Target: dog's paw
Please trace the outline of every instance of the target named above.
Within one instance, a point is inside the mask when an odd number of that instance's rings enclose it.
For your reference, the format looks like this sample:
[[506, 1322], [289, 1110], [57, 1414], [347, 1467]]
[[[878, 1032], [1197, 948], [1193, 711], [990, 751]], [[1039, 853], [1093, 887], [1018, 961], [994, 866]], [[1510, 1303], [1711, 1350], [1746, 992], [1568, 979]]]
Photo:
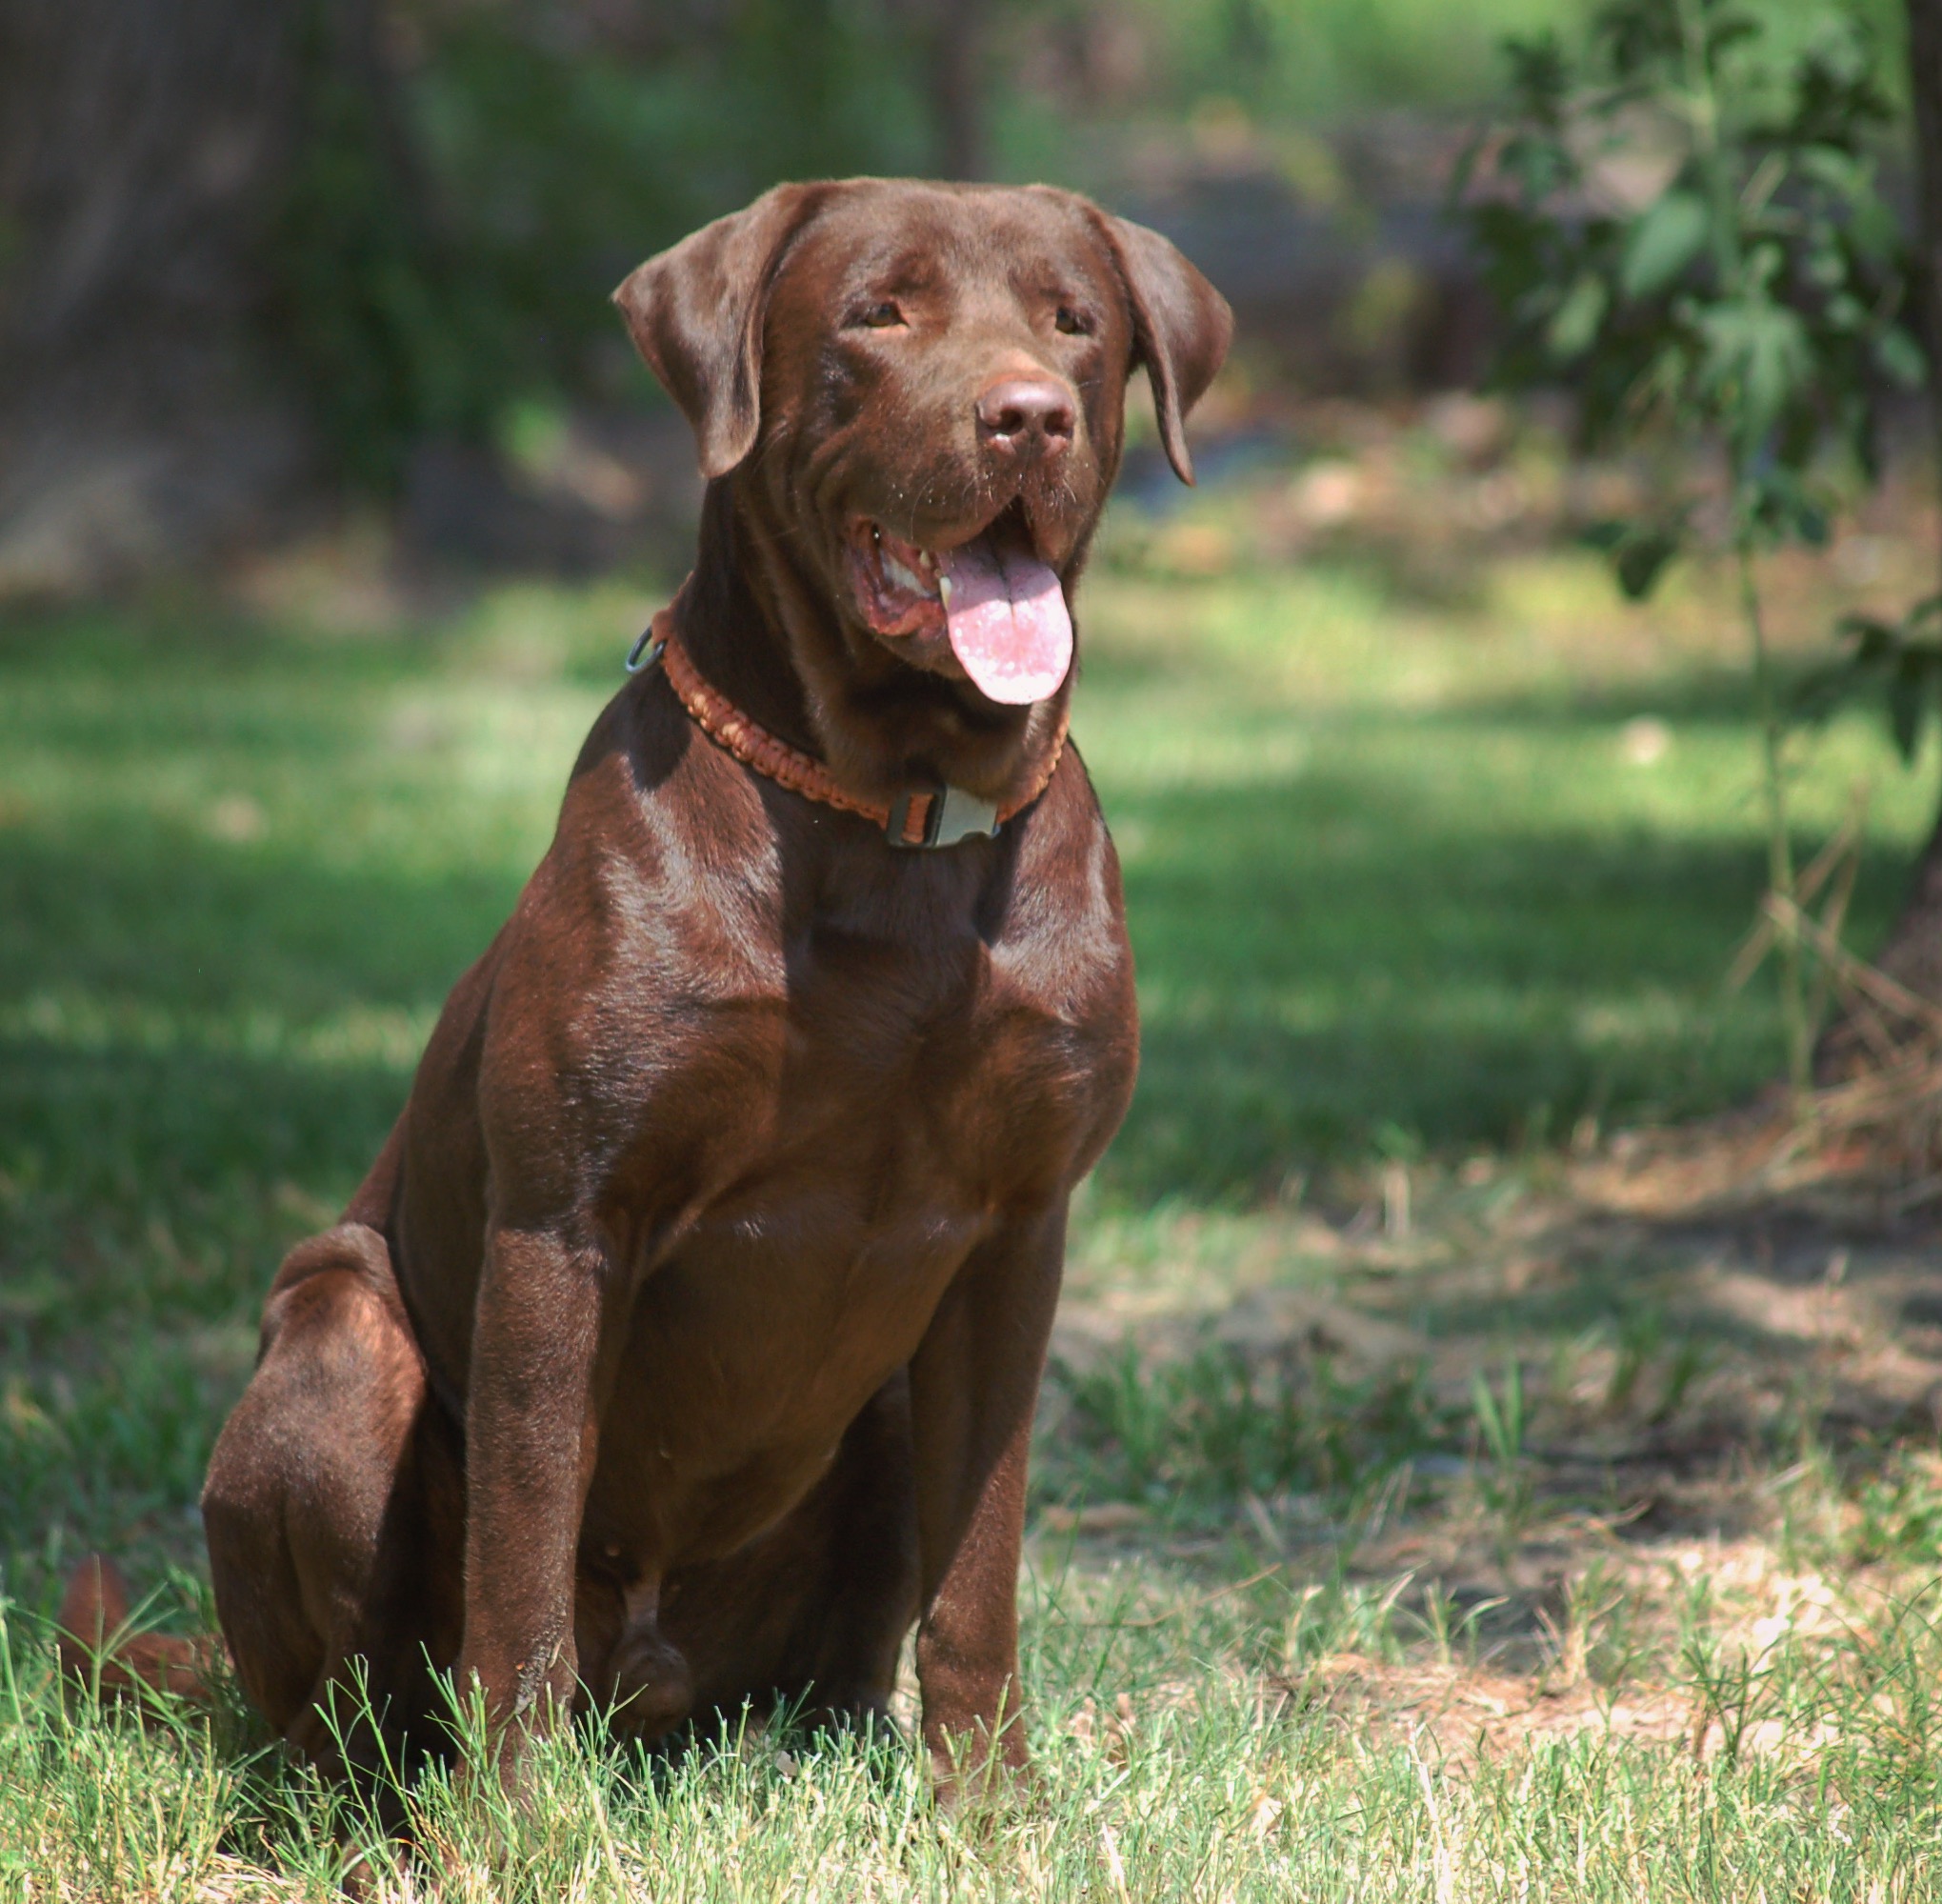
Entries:
[[611, 1723], [616, 1731], [648, 1742], [661, 1737], [685, 1722], [691, 1714], [695, 1692], [687, 1657], [664, 1636], [657, 1626], [649, 1623], [623, 1635], [611, 1659]]

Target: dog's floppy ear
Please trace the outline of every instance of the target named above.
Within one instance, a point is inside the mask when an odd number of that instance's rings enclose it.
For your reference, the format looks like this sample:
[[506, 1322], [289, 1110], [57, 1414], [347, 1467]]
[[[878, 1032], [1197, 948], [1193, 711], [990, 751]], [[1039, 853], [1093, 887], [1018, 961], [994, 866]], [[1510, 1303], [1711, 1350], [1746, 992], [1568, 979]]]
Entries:
[[1100, 220], [1115, 254], [1130, 298], [1135, 330], [1135, 360], [1147, 367], [1165, 451], [1177, 476], [1189, 485], [1194, 481], [1183, 420], [1205, 391], [1225, 360], [1233, 329], [1231, 311], [1224, 298], [1169, 240], [1142, 226], [1100, 212]]
[[815, 186], [785, 185], [774, 188], [740, 212], [717, 219], [638, 267], [613, 293], [639, 353], [687, 417], [695, 433], [702, 472], [711, 479], [727, 474], [749, 453], [758, 434], [763, 322], [772, 273], [789, 241], [808, 219], [822, 195]]

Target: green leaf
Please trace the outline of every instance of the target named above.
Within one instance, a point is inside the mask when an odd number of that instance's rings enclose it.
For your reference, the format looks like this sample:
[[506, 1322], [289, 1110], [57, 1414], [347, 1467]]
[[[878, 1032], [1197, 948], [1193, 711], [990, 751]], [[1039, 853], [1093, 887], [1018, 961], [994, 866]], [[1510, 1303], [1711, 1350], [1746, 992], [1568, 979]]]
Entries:
[[1856, 649], [1852, 662], [1856, 670], [1865, 670], [1878, 665], [1892, 653], [1901, 631], [1894, 626], [1877, 618], [1853, 612], [1841, 618], [1836, 628], [1840, 634], [1854, 640]]
[[1872, 168], [1859, 156], [1835, 147], [1816, 143], [1798, 148], [1792, 155], [1793, 165], [1807, 178], [1841, 199], [1856, 199], [1871, 189]]
[[1826, 304], [1824, 315], [1829, 326], [1837, 331], [1852, 332], [1863, 329], [1870, 314], [1858, 299], [1848, 291], [1837, 291]]
[[1850, 294], [1845, 291], [1850, 276], [1849, 260], [1841, 247], [1834, 228], [1823, 221], [1816, 221], [1809, 227], [1807, 239], [1798, 250], [1799, 268], [1809, 281], [1836, 297]]
[[1927, 671], [1918, 655], [1904, 652], [1889, 687], [1889, 715], [1893, 739], [1905, 764], [1912, 764], [1919, 745], [1922, 717], [1930, 685], [1925, 678]]
[[1793, 721], [1819, 726], [1827, 721], [1856, 686], [1856, 671], [1852, 662], [1842, 661], [1824, 665], [1813, 670], [1797, 683], [1788, 701], [1788, 713]]
[[1811, 341], [1800, 315], [1757, 294], [1712, 308], [1700, 319], [1708, 343], [1707, 377], [1727, 400], [1734, 435], [1743, 443], [1755, 446], [1767, 437], [1795, 394], [1812, 377], [1813, 362]]
[[1764, 30], [1761, 21], [1748, 14], [1722, 11], [1707, 32], [1706, 40], [1708, 50], [1713, 61], [1736, 46], [1759, 40]]
[[1752, 480], [1756, 520], [1779, 534], [1816, 547], [1825, 546], [1832, 531], [1828, 509], [1783, 461], [1770, 465]]
[[1896, 216], [1878, 196], [1872, 192], [1855, 203], [1847, 230], [1857, 254], [1869, 263], [1882, 265], [1893, 260], [1903, 241], [1902, 228]]
[[1678, 551], [1678, 537], [1665, 529], [1643, 530], [1626, 538], [1613, 552], [1613, 568], [1619, 586], [1628, 599], [1641, 602], [1652, 591], [1668, 564]]
[[1921, 388], [1928, 378], [1928, 365], [1924, 352], [1908, 331], [1900, 326], [1891, 325], [1875, 340], [1875, 358], [1883, 372], [1902, 387], [1912, 390]]
[[1639, 300], [1655, 296], [1678, 279], [1699, 254], [1709, 239], [1710, 216], [1705, 203], [1696, 193], [1672, 190], [1657, 200], [1632, 225], [1620, 270], [1620, 287], [1627, 299]]
[[1552, 357], [1567, 363], [1584, 355], [1594, 342], [1609, 307], [1609, 291], [1603, 279], [1589, 271], [1578, 277], [1548, 325], [1545, 341]]
[[1556, 138], [1519, 132], [1506, 142], [1497, 157], [1497, 169], [1507, 177], [1514, 180], [1525, 202], [1535, 206], [1573, 182], [1577, 171], [1569, 150]]
[[1572, 74], [1556, 32], [1547, 30], [1530, 37], [1507, 36], [1501, 43], [1501, 51], [1512, 71], [1512, 87], [1525, 111], [1540, 123], [1552, 128], [1560, 124]]

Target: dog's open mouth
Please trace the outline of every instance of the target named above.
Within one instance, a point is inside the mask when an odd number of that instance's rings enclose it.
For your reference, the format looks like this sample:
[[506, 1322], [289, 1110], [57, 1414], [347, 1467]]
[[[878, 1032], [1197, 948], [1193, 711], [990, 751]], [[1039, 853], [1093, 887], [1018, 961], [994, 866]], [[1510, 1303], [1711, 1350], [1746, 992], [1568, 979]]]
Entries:
[[1058, 690], [1071, 667], [1073, 644], [1070, 614], [1058, 576], [1039, 553], [1021, 513], [1010, 509], [976, 535], [949, 549], [926, 549], [900, 539], [874, 520], [860, 517], [851, 530], [850, 550], [855, 596], [861, 615], [873, 633], [891, 639], [943, 632], [957, 662], [978, 690], [991, 701], [1018, 705], [1043, 700]]

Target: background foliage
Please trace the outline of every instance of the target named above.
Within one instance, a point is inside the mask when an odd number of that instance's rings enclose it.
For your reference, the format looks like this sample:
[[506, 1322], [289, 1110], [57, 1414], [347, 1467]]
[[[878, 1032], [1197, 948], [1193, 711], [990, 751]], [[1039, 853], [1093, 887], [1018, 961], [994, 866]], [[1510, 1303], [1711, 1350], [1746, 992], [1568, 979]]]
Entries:
[[[486, 438], [517, 404], [589, 396], [651, 401], [618, 343], [606, 294], [639, 259], [783, 177], [939, 170], [941, 100], [931, 65], [940, 10], [927, 0], [699, 0], [651, 12], [566, 0], [402, 0], [387, 18], [388, 88], [374, 101], [329, 54], [329, 10], [316, 10], [304, 143], [278, 219], [270, 321], [352, 479], [377, 489], [396, 483], [409, 444], [430, 431]], [[1575, 42], [1593, 10], [1581, 0], [1490, 0], [1456, 10], [1423, 0], [983, 0], [976, 54], [960, 79], [995, 177], [1048, 177], [1111, 192], [1129, 135], [1185, 120], [1212, 143], [1240, 126], [1258, 135], [1296, 187], [1329, 195], [1314, 129], [1397, 109], [1457, 115], [1476, 109], [1499, 82], [1501, 39], [1552, 29]], [[1761, 12], [1783, 50], [1807, 42], [1831, 15], [1823, 0], [1770, 0]], [[1860, 15], [1892, 39], [1892, 0], [1862, 0]]]

